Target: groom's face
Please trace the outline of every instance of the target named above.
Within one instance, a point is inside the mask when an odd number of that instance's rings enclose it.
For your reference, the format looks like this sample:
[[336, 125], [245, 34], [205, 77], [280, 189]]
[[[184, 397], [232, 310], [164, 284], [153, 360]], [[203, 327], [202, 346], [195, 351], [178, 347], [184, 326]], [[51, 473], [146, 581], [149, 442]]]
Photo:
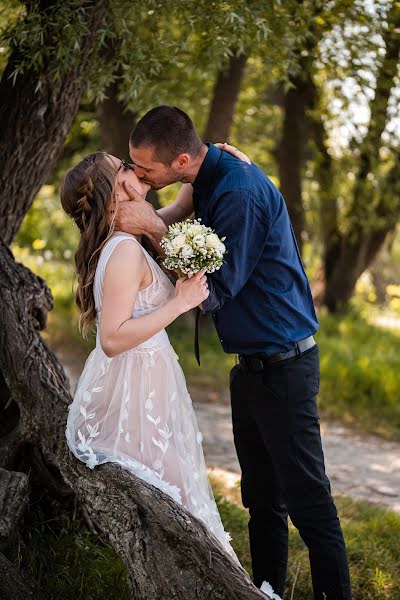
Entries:
[[184, 179], [184, 165], [181, 165], [177, 159], [170, 165], [155, 160], [153, 151], [151, 147], [133, 147], [131, 144], [129, 147], [131, 159], [134, 167], [134, 171], [137, 177], [144, 183], [148, 184], [155, 190], [160, 189], [166, 186]]

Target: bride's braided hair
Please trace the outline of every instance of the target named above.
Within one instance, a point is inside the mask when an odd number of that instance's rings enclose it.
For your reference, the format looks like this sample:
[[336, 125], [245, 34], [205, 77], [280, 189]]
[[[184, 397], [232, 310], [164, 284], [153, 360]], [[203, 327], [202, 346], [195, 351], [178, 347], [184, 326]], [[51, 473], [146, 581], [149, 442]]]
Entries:
[[105, 152], [97, 152], [86, 157], [76, 166], [67, 172], [63, 180], [61, 190], [61, 203], [64, 210], [74, 221], [80, 230], [80, 240], [75, 256], [75, 262], [78, 279], [78, 283], [75, 296], [77, 305], [80, 311], [79, 327], [82, 334], [86, 338], [96, 317], [96, 312], [93, 291], [94, 277], [101, 249], [114, 231], [114, 220], [110, 221], [110, 211], [114, 196], [115, 169]]

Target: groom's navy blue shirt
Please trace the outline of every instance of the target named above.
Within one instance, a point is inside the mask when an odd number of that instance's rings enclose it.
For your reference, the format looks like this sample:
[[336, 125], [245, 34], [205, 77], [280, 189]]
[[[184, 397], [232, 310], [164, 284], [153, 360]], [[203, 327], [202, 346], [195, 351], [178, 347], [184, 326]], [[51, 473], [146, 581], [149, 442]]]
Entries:
[[228, 353], [252, 354], [261, 352], [269, 355], [293, 349], [294, 343], [314, 333], [318, 326], [309, 284], [302, 263], [285, 203], [279, 191], [261, 170], [254, 164], [248, 165], [211, 145], [193, 185], [193, 197], [196, 217], [201, 219], [204, 224], [213, 228], [220, 237], [226, 236], [225, 243], [227, 250], [222, 268], [208, 276], [210, 295], [203, 304], [203, 312], [212, 314], [224, 351]]

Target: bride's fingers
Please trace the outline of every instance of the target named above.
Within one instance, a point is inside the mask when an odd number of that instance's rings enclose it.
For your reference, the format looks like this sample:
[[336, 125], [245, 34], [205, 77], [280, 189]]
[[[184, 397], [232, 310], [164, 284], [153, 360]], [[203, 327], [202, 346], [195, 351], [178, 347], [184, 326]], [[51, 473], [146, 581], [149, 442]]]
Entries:
[[200, 279], [205, 275], [206, 271], [206, 269], [202, 269], [198, 271], [195, 275], [198, 279]]
[[227, 152], [231, 154], [237, 158], [248, 164], [251, 164], [251, 161], [249, 157], [244, 153], [239, 150], [235, 147], [231, 145], [226, 142], [222, 143], [215, 143], [214, 145], [218, 147], [218, 148]]

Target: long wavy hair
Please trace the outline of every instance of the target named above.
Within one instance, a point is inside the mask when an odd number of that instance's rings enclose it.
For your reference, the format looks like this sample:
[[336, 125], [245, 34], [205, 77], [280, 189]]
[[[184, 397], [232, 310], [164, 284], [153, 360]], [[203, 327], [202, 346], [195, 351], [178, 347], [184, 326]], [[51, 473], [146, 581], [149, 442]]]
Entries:
[[114, 190], [116, 173], [113, 165], [105, 152], [97, 152], [87, 156], [77, 165], [68, 171], [62, 180], [61, 195], [61, 203], [64, 210], [74, 221], [80, 231], [80, 239], [75, 256], [75, 262], [78, 279], [78, 283], [75, 295], [76, 303], [80, 311], [79, 328], [82, 335], [86, 338], [96, 318], [96, 311], [93, 290], [94, 278], [99, 257], [101, 250], [114, 231], [115, 227], [114, 223], [115, 217], [110, 220], [112, 204], [115, 200]]

